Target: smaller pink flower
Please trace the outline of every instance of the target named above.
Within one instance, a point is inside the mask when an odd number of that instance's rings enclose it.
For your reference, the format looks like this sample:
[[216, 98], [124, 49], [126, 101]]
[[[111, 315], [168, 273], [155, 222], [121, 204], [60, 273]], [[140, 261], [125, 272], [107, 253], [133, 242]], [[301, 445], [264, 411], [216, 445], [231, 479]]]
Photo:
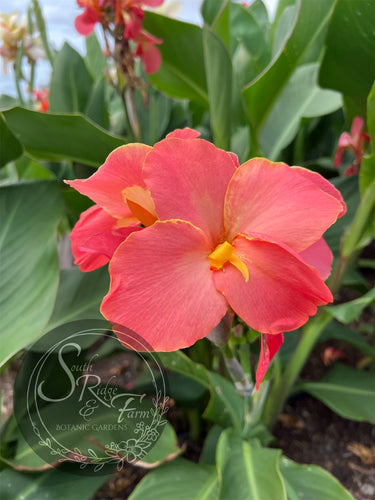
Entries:
[[162, 43], [162, 40], [156, 38], [149, 34], [145, 32], [141, 32], [136, 40], [137, 44], [135, 55], [136, 57], [140, 57], [141, 59], [146, 73], [151, 74], [156, 73], [160, 67], [161, 63], [161, 56], [160, 52], [155, 45]]
[[343, 175], [348, 176], [358, 174], [363, 155], [363, 147], [365, 141], [370, 141], [369, 135], [363, 131], [364, 125], [364, 120], [360, 117], [356, 116], [353, 120], [350, 133], [344, 132], [340, 136], [334, 160], [333, 166], [338, 167], [342, 162], [343, 153], [348, 150], [352, 152], [354, 156], [354, 160], [351, 166], [347, 168]]

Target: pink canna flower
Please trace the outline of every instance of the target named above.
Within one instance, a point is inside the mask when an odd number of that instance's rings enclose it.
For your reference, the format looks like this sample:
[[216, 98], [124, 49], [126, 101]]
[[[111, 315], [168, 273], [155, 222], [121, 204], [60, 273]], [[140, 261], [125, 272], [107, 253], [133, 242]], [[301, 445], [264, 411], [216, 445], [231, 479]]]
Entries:
[[95, 27], [96, 23], [100, 22], [103, 18], [103, 14], [102, 9], [104, 0], [77, 0], [79, 7], [84, 7], [85, 9], [82, 13], [75, 18], [74, 24], [77, 32], [84, 36], [90, 35], [93, 31]]
[[161, 64], [162, 59], [160, 52], [155, 45], [157, 44], [161, 44], [162, 40], [156, 38], [149, 34], [145, 32], [141, 32], [136, 40], [137, 44], [136, 50], [134, 55], [137, 57], [140, 57], [146, 73], [151, 74], [157, 72]]
[[354, 156], [354, 160], [351, 166], [347, 168], [343, 175], [348, 176], [358, 174], [363, 155], [363, 147], [365, 141], [370, 141], [369, 135], [363, 131], [364, 125], [364, 120], [360, 117], [356, 116], [353, 120], [350, 133], [345, 132], [340, 135], [339, 141], [334, 160], [333, 166], [338, 167], [342, 162], [343, 153], [348, 150], [352, 152]]
[[[324, 281], [330, 271], [332, 254], [321, 236], [345, 211], [345, 205], [338, 191], [320, 175], [301, 168], [257, 158], [250, 160], [239, 166], [236, 156], [219, 149], [207, 141], [198, 139], [195, 131], [184, 129], [173, 133], [152, 148], [140, 145], [128, 145], [115, 150], [100, 169], [89, 179], [67, 182], [73, 187], [92, 198], [98, 205], [85, 212], [72, 232], [73, 251], [83, 270], [94, 268], [110, 260], [111, 287], [101, 306], [102, 314], [114, 324], [122, 325], [137, 332], [157, 351], [171, 351], [190, 346], [210, 333], [230, 308], [254, 329], [262, 333], [262, 350], [257, 376], [258, 387], [270, 361], [281, 345], [283, 332], [293, 330], [303, 325], [319, 306], [332, 301], [332, 296]], [[121, 235], [112, 231], [123, 229]]]

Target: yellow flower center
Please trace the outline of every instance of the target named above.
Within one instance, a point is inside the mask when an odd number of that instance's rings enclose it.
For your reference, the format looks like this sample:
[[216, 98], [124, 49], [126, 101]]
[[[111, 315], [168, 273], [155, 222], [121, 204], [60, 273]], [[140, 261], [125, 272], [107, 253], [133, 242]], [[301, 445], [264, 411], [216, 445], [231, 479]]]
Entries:
[[249, 279], [249, 273], [248, 269], [246, 265], [235, 253], [235, 248], [229, 243], [226, 241], [218, 245], [212, 253], [208, 256], [212, 270], [221, 270], [226, 263], [229, 262], [237, 268], [241, 273], [244, 277], [247, 283]]

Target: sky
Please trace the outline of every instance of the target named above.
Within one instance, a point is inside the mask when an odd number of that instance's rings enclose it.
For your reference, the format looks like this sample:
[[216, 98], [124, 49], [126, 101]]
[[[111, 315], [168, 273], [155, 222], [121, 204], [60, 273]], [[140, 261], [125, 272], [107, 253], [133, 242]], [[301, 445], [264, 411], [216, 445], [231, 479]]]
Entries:
[[[50, 41], [57, 50], [63, 45], [64, 41], [68, 41], [77, 51], [84, 52], [84, 38], [76, 32], [73, 25], [74, 19], [83, 9], [78, 8], [76, 0], [39, 0], [46, 22]], [[180, 0], [183, 5], [182, 9], [176, 17], [181, 20], [198, 24], [202, 23], [200, 12], [200, 5], [202, 0]], [[0, 0], [0, 13], [4, 12], [8, 13], [17, 10], [21, 14], [25, 13], [28, 5], [31, 0]], [[3, 75], [0, 68], [0, 94], [5, 93], [15, 96], [16, 94], [13, 78], [12, 68], [8, 65], [8, 75]], [[36, 86], [44, 86], [48, 84], [48, 72], [49, 66], [47, 62], [42, 62], [38, 64]], [[271, 14], [274, 12], [277, 0], [263, 0], [267, 6]]]

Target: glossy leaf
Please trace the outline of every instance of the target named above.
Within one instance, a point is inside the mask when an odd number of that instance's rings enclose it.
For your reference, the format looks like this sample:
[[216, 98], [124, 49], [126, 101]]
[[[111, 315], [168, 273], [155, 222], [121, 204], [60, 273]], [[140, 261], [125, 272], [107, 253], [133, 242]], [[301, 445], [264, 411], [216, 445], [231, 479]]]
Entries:
[[203, 53], [202, 36], [202, 30], [197, 26], [165, 17], [149, 12], [147, 12], [144, 21], [144, 27], [155, 36], [163, 40], [163, 44], [159, 46], [162, 56], [162, 63], [161, 67], [157, 73], [150, 76], [151, 81], [161, 90], [170, 96], [185, 99], [191, 99], [202, 104], [203, 106], [207, 106], [208, 100]]
[[1, 141], [0, 146], [0, 167], [6, 165], [7, 163], [16, 159], [22, 155], [23, 151], [22, 145], [20, 143], [8, 127], [2, 115], [0, 113], [0, 137]]
[[232, 64], [228, 53], [224, 45], [218, 36], [213, 33], [206, 25], [203, 29], [203, 44], [208, 94], [211, 122], [215, 145], [226, 150], [230, 149], [232, 110]]
[[214, 466], [202, 466], [184, 459], [177, 459], [150, 472], [137, 486], [133, 492], [129, 497], [129, 500], [154, 500], [159, 497], [165, 500], [217, 500], [217, 474]]
[[342, 106], [342, 102], [341, 95], [336, 92], [319, 88], [317, 84], [317, 78], [319, 67], [319, 63], [313, 63], [299, 66], [284, 89], [268, 117], [259, 134], [259, 141], [263, 151], [268, 158], [272, 160], [277, 159], [280, 153], [294, 138], [298, 131], [302, 117], [310, 117], [326, 115], [338, 109]]
[[325, 470], [315, 465], [300, 465], [282, 456], [280, 463], [280, 470], [283, 477], [287, 492], [288, 500], [295, 500], [303, 498], [303, 500], [316, 500], [320, 499], [329, 500], [354, 500], [350, 493], [337, 481], [337, 479]]
[[219, 499], [222, 500], [267, 500], [286, 500], [286, 494], [279, 468], [280, 451], [260, 447], [259, 445], [244, 440], [232, 430], [228, 429], [221, 434], [218, 442], [216, 459], [220, 482], [219, 487]]
[[1, 303], [0, 321], [1, 353], [0, 364], [40, 336], [53, 310], [58, 283], [58, 264], [55, 237], [56, 228], [61, 217], [63, 205], [57, 183], [49, 181], [0, 186], [0, 217], [2, 224], [0, 229], [1, 273], [2, 278], [0, 287]]
[[[326, 48], [321, 67], [319, 81], [321, 86], [331, 88], [342, 92], [347, 100], [352, 118], [356, 115], [364, 117], [366, 112], [366, 99], [375, 78], [375, 39], [374, 35], [375, 3], [371, 0], [354, 1], [350, 0], [337, 0], [329, 26], [326, 39]], [[354, 79], [351, 75], [355, 75]]]
[[320, 400], [330, 408], [341, 416], [353, 420], [375, 423], [375, 414], [373, 410], [375, 406], [375, 378], [374, 373], [361, 371], [352, 368], [341, 364], [337, 364], [319, 382], [304, 382], [298, 385], [296, 389], [305, 391]]
[[[282, 92], [294, 72], [299, 65], [306, 61], [306, 57], [314, 47], [314, 43], [317, 39], [321, 44], [321, 36], [327, 25], [334, 4], [334, 0], [315, 0], [314, 2], [302, 1], [300, 8], [295, 11], [298, 17], [295, 27], [286, 44], [276, 55], [276, 57], [256, 80], [245, 89], [244, 94], [249, 118], [256, 128], [262, 127]], [[291, 19], [291, 28], [295, 20]]]
[[38, 159], [56, 161], [67, 159], [93, 166], [100, 166], [112, 150], [124, 144], [124, 139], [111, 135], [92, 123], [81, 115], [57, 115], [40, 113], [17, 107], [3, 112], [8, 127], [20, 142], [29, 155]]
[[50, 111], [53, 113], [59, 112], [66, 113], [83, 112], [87, 106], [93, 83], [82, 56], [72, 48], [69, 44], [65, 43], [55, 59], [51, 78], [49, 99], [50, 105]]
[[97, 474], [89, 476], [65, 473], [57, 468], [43, 473], [33, 474], [20, 473], [11, 469], [3, 470], [0, 474], [0, 496], [2, 500], [13, 500], [17, 499], [28, 500], [49, 500], [52, 498], [60, 498], [66, 500], [89, 500], [95, 492], [108, 478], [108, 476]]

